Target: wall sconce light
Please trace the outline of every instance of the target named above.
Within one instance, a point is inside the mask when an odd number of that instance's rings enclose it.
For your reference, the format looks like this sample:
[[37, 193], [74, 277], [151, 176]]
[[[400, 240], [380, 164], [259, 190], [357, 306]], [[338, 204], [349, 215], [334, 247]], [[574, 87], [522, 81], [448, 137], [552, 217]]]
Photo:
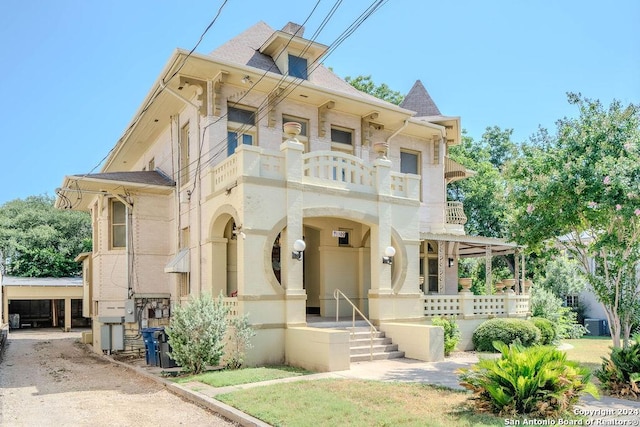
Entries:
[[249, 75], [244, 75], [246, 76], [242, 77], [241, 82], [244, 84], [253, 84], [253, 82], [250, 77]]
[[302, 261], [303, 253], [306, 247], [306, 243], [302, 240], [299, 239], [294, 242], [293, 248], [294, 250], [292, 253], [292, 259], [297, 259], [298, 261]]
[[448, 266], [449, 268], [453, 267], [454, 263], [454, 259], [452, 258], [448, 258]]
[[393, 246], [389, 246], [385, 249], [384, 254], [386, 256], [383, 256], [382, 261], [383, 264], [387, 264], [392, 265], [393, 261], [393, 257], [395, 256], [396, 252], [395, 248], [391, 247]]

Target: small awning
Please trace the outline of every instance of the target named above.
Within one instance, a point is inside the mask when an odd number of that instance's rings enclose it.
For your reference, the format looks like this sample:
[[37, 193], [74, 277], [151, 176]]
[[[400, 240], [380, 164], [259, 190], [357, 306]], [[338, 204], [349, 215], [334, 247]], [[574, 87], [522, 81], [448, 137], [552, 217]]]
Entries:
[[178, 252], [170, 262], [165, 266], [164, 271], [166, 273], [190, 273], [190, 262], [189, 249], [183, 249]]
[[462, 179], [474, 176], [476, 172], [466, 168], [466, 167], [448, 157], [445, 157], [445, 178], [449, 184], [450, 183]]

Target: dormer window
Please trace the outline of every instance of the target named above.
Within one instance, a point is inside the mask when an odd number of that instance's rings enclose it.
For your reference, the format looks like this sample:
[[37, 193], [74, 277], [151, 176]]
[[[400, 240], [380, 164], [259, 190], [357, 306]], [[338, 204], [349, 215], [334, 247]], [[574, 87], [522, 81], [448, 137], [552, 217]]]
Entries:
[[259, 49], [260, 53], [270, 56], [276, 64], [281, 74], [300, 79], [309, 80], [313, 70], [308, 69], [309, 65], [318, 62], [323, 55], [329, 50], [327, 46], [302, 38], [303, 32], [303, 27], [289, 22], [282, 31], [275, 31], [265, 42]]
[[306, 80], [308, 80], [307, 59], [293, 55], [289, 54], [288, 57], [289, 65], [288, 63], [289, 68], [288, 68], [290, 76], [300, 78]]

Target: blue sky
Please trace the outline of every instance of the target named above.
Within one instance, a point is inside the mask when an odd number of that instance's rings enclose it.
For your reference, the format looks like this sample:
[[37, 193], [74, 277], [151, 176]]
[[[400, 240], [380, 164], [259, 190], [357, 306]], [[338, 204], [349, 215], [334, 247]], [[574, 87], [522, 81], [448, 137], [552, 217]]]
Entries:
[[[533, 2], [503, 0], [430, 2], [419, 0], [390, 0], [323, 62], [341, 77], [371, 75], [373, 79], [405, 94], [420, 78], [443, 114], [462, 117], [462, 127], [478, 140], [487, 126], [514, 128], [514, 141], [525, 141], [540, 125], [553, 131], [557, 119], [578, 114], [566, 101], [566, 91], [578, 92], [607, 104], [614, 98], [626, 103], [640, 103], [640, 1], [544, 0]], [[37, 194], [53, 194], [65, 175], [98, 171], [101, 160], [119, 139], [176, 46], [191, 50], [222, 4], [224, 0], [198, 0], [179, 2], [163, 0], [111, 0], [103, 2], [82, 0], [4, 0], [0, 17], [0, 45], [2, 69], [0, 80], [0, 180], [0, 203]], [[197, 51], [205, 54], [260, 20], [279, 30], [289, 21], [303, 23], [318, 0], [283, 1], [228, 0], [215, 24], [205, 36]], [[373, 1], [345, 0], [316, 41], [329, 46]], [[322, 0], [306, 26], [306, 36], [312, 35], [335, 1]]]

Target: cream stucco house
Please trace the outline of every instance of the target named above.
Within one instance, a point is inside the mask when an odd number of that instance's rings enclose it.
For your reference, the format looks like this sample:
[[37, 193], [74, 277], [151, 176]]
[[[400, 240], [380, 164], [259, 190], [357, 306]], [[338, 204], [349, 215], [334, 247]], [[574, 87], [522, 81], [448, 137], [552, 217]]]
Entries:
[[517, 246], [490, 238], [465, 236], [463, 205], [446, 201], [446, 184], [474, 174], [447, 157], [448, 147], [460, 143], [460, 118], [443, 116], [418, 80], [400, 107], [359, 92], [319, 63], [329, 47], [303, 38], [303, 27], [290, 23], [279, 32], [260, 22], [207, 55], [177, 50], [169, 60], [125, 132], [110, 153], [100, 173], [66, 176], [58, 193], [57, 207], [91, 211], [93, 222], [93, 252], [85, 257], [84, 281], [92, 293], [88, 315], [93, 318], [95, 351], [122, 350], [134, 345], [139, 328], [168, 324], [172, 306], [186, 302], [190, 295], [222, 293], [235, 313], [246, 313], [257, 332], [249, 358], [251, 364], [286, 362], [320, 370], [349, 369], [349, 332], [315, 327], [313, 320], [352, 315], [353, 309], [344, 296], [408, 356], [431, 361], [442, 357], [442, 329], [429, 326], [430, 315], [456, 315], [466, 334], [489, 315], [526, 316], [529, 298], [519, 288], [503, 294], [480, 296], [458, 291], [457, 263], [460, 257], [490, 257], [517, 251]]

